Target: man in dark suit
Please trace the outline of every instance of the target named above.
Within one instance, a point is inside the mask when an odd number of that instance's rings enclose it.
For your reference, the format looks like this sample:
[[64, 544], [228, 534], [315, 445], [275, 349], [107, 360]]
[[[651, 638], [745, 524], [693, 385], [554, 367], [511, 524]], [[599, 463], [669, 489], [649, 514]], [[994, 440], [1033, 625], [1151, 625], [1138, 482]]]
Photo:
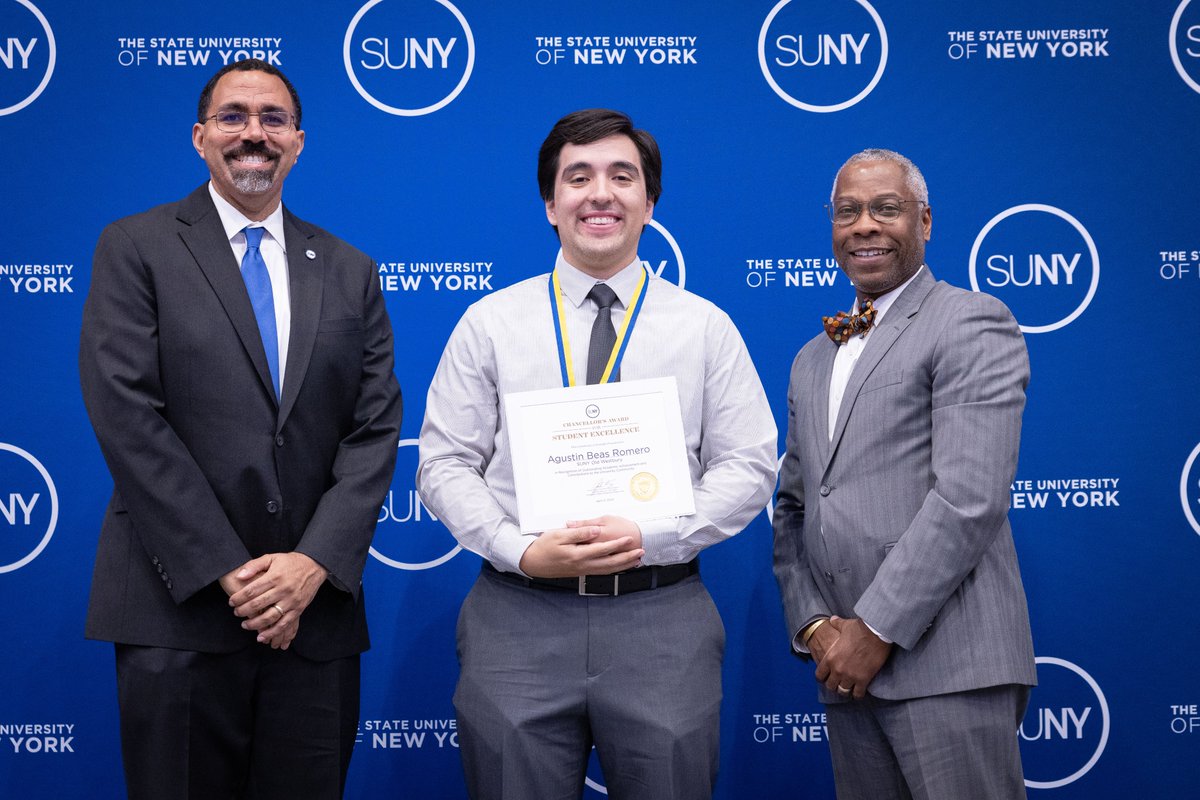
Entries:
[[209, 168], [211, 180], [182, 200], [110, 224], [100, 236], [83, 320], [79, 363], [83, 397], [115, 485], [99, 540], [86, 632], [89, 637], [115, 642], [123, 756], [129, 796], [140, 798], [324, 798], [341, 796], [358, 721], [360, 653], [369, 647], [360, 580], [380, 505], [392, 477], [402, 407], [393, 369], [391, 328], [370, 257], [289, 213], [281, 204], [282, 182], [304, 146], [300, 102], [290, 82], [273, 66], [254, 60], [229, 64], [211, 79], [201, 95], [192, 143]]
[[804, 345], [791, 368], [787, 446], [774, 518], [775, 563], [793, 650], [816, 660], [821, 700], [826, 704], [835, 778], [840, 800], [884, 800], [917, 797], [932, 800], [1009, 800], [1025, 796], [1016, 732], [1036, 677], [1027, 608], [1007, 513], [1008, 491], [1016, 466], [1029, 366], [1023, 337], [1009, 310], [995, 298], [935, 281], [923, 259], [932, 224], [925, 181], [913, 162], [889, 150], [867, 150], [852, 157], [838, 173], [830, 206], [835, 257], [856, 288], [855, 314], [826, 318], [826, 331]]

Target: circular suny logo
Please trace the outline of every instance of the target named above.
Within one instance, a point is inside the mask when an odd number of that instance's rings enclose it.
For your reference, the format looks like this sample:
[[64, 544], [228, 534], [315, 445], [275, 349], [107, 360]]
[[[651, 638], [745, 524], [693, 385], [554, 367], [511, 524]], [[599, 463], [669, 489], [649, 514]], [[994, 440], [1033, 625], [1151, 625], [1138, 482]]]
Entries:
[[422, 503], [414, 486], [417, 463], [418, 439], [401, 439], [398, 444], [397, 462], [392, 484], [385, 498], [379, 514], [375, 536], [370, 551], [371, 555], [383, 564], [398, 569], [415, 571], [435, 568], [449, 561], [463, 549], [456, 542], [447, 550], [448, 540], [454, 541], [446, 529]]
[[869, 95], [881, 79], [887, 63], [888, 41], [886, 29], [880, 15], [867, 0], [780, 0], [768, 14], [760, 30], [758, 41], [758, 59], [765, 81], [779, 97], [796, 108], [817, 113], [837, 112], [854, 105]]
[[58, 520], [59, 502], [56, 487], [49, 473], [37, 458], [23, 449], [0, 441], [0, 574], [17, 570], [34, 560], [47, 546], [53, 535]]
[[38, 98], [50, 81], [56, 63], [56, 45], [53, 32], [47, 19], [30, 0], [0, 0], [0, 117], [20, 111]]
[[1197, 444], [1190, 454], [1183, 468], [1180, 481], [1180, 500], [1186, 517], [1194, 531], [1200, 536], [1200, 490], [1200, 444]]
[[643, 236], [639, 243], [638, 251], [648, 269], [657, 277], [671, 281], [681, 288], [685, 288], [686, 276], [686, 268], [683, 254], [677, 241], [667, 228], [652, 217], [644, 234], [653, 229], [659, 236]]
[[1169, 45], [1171, 58], [1176, 70], [1185, 83], [1196, 92], [1200, 94], [1200, 5], [1188, 0], [1182, 0], [1173, 15], [1169, 33]]
[[1082, 314], [1094, 297], [1100, 279], [1100, 263], [1095, 241], [1079, 220], [1062, 209], [1042, 204], [1022, 204], [995, 215], [983, 228], [974, 241], [969, 260], [969, 275], [973, 290], [986, 292], [999, 298], [1010, 308], [1025, 333], [1041, 333], [1053, 331], [1068, 325]]
[[344, 67], [353, 86], [368, 103], [387, 113], [400, 116], [419, 116], [435, 112], [452, 102], [468, 83], [474, 66], [475, 44], [470, 26], [463, 14], [448, 0], [412, 0], [405, 2], [370, 0], [359, 9], [348, 26], [343, 43]]
[[1059, 788], [1080, 779], [1097, 763], [1104, 751], [1109, 737], [1111, 722], [1108, 704], [1099, 684], [1082, 668], [1066, 660], [1052, 657], [1038, 657], [1038, 686], [1031, 696], [1031, 703], [1018, 730], [1026, 787], [1042, 789]]

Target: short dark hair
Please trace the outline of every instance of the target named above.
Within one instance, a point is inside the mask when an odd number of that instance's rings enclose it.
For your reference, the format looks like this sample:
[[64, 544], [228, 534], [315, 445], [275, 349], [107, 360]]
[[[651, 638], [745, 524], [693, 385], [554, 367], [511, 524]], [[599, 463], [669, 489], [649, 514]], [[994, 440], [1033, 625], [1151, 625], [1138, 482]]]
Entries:
[[198, 116], [197, 121], [202, 124], [206, 121], [209, 115], [209, 108], [216, 85], [223, 76], [232, 71], [258, 71], [278, 77], [284, 84], [291, 98], [294, 108], [295, 122], [296, 128], [300, 130], [301, 120], [301, 104], [296, 89], [286, 76], [276, 67], [260, 59], [251, 58], [232, 62], [224, 66], [215, 74], [211, 77], [201, 92], [198, 105]]
[[658, 146], [652, 135], [646, 131], [635, 128], [629, 116], [621, 112], [607, 109], [586, 109], [567, 114], [556, 123], [544, 141], [539, 151], [537, 173], [540, 192], [544, 201], [549, 202], [553, 199], [561, 151], [566, 144], [580, 145], [589, 144], [614, 135], [625, 135], [633, 141], [639, 153], [648, 198], [651, 203], [657, 203], [662, 191], [661, 177], [662, 161]]

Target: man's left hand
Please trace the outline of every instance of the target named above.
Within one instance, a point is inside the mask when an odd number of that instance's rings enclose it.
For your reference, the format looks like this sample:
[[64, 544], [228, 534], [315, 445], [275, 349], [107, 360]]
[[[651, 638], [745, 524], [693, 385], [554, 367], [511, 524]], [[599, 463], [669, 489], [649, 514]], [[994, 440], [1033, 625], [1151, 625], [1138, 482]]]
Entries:
[[273, 647], [286, 649], [298, 630], [299, 619], [328, 575], [328, 571], [304, 553], [290, 552], [267, 554], [246, 563], [237, 572], [235, 577], [246, 584], [229, 598], [229, 602], [236, 616], [245, 618], [242, 628], [258, 632], [258, 641]]
[[840, 635], [818, 663], [816, 678], [830, 690], [844, 697], [864, 698], [870, 683], [886, 661], [891, 651], [892, 645], [885, 642], [872, 632], [861, 619], [845, 619], [833, 615], [828, 622]]

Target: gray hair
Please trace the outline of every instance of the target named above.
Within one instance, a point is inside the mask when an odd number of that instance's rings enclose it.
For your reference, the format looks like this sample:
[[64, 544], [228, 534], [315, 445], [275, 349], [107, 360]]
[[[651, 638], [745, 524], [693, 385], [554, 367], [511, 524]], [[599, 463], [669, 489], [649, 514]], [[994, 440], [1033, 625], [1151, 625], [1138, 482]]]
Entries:
[[858, 163], [883, 162], [892, 162], [901, 167], [907, 188], [913, 195], [912, 199], [917, 200], [928, 205], [928, 189], [924, 178], [918, 167], [908, 158], [892, 150], [876, 148], [869, 148], [853, 155], [844, 163], [835, 176], [834, 185], [830, 196], [831, 203], [836, 189], [837, 177], [847, 168]]

